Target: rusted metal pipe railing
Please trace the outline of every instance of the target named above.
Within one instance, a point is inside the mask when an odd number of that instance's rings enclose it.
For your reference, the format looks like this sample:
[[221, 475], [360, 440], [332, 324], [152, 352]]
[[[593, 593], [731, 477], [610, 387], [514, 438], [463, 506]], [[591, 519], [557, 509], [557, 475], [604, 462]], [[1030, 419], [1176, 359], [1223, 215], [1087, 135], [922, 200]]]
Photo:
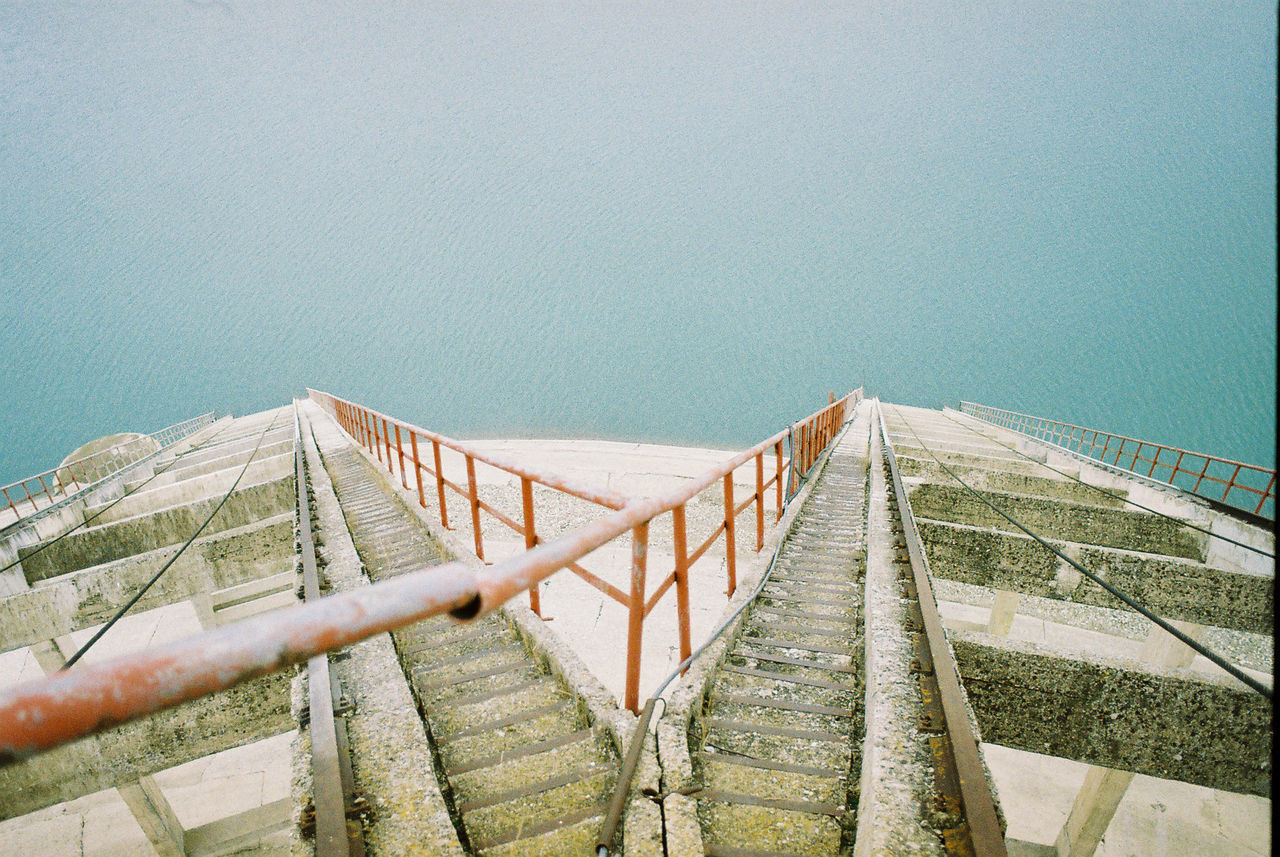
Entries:
[[[732, 596], [737, 584], [737, 517], [755, 506], [755, 550], [760, 551], [764, 540], [766, 491], [775, 486], [774, 521], [781, 517], [784, 507], [783, 472], [797, 456], [804, 463], [799, 469], [806, 474], [861, 397], [859, 389], [820, 410], [711, 469], [687, 486], [688, 492], [656, 515], [671, 511], [673, 540], [677, 547], [672, 569], [663, 575], [652, 592], [648, 591], [650, 569], [646, 551], [636, 552], [637, 545], [647, 545], [650, 521], [632, 531], [632, 575], [626, 592], [584, 568], [575, 560], [567, 565], [570, 571], [628, 610], [628, 670], [624, 703], [633, 710], [638, 706], [640, 653], [644, 621], [668, 591], [674, 587], [682, 659], [690, 654], [689, 570], [723, 535], [725, 542], [726, 595]], [[631, 498], [524, 465], [325, 393], [311, 390], [309, 395], [330, 413], [353, 440], [361, 444], [361, 425], [382, 426], [382, 438], [394, 429], [398, 449], [402, 448], [402, 431], [409, 436], [410, 462], [401, 466], [401, 485], [408, 488], [404, 467], [413, 465], [420, 506], [427, 508], [422, 482], [424, 472], [436, 480], [441, 525], [448, 528], [447, 488], [465, 500], [469, 508], [475, 556], [486, 560], [482, 524], [482, 511], [523, 537], [527, 549], [539, 544], [532, 487], [535, 483], [615, 511], [627, 505]], [[684, 504], [717, 481], [722, 483], [724, 513], [721, 523], [689, 552]], [[506, 514], [481, 498], [475, 471], [476, 460], [519, 478], [521, 489], [521, 513]], [[441, 446], [464, 456], [465, 485], [446, 478], [441, 462]], [[735, 503], [734, 474], [743, 466], [754, 466], [754, 490], [739, 504]], [[432, 442], [432, 464], [424, 463], [419, 454], [419, 440]], [[387, 443], [367, 436], [363, 445], [376, 456]], [[535, 587], [529, 590], [529, 607], [541, 616], [541, 601]], [[764, 456], [771, 452], [775, 458], [770, 478], [764, 478]], [[394, 475], [390, 450], [387, 446], [388, 471]], [[790, 441], [789, 457], [783, 446]]]
[[[485, 614], [621, 535], [636, 531], [632, 552], [633, 577], [644, 578], [648, 524], [660, 514], [671, 512], [794, 430], [788, 429], [662, 496], [633, 500], [565, 535], [479, 572], [458, 561], [423, 569], [364, 587], [274, 611], [163, 646], [67, 671], [0, 691], [0, 763], [8, 762], [229, 687], [280, 668], [447, 611], [462, 621]], [[628, 655], [628, 708], [638, 709], [634, 691], [639, 675], [639, 639]], [[358, 430], [369, 423], [343, 402], [344, 423]], [[860, 399], [860, 389], [824, 410], [839, 407], [841, 422], [850, 403]], [[678, 556], [673, 578], [688, 575]], [[642, 598], [632, 600], [632, 611], [646, 607]], [[442, 443], [449, 439], [423, 432]], [[330, 396], [329, 405], [342, 403]]]
[[1001, 427], [1017, 431], [1111, 466], [1157, 480], [1201, 497], [1275, 520], [1275, 469], [1263, 467], [1049, 419], [963, 401], [959, 404], [961, 412]]

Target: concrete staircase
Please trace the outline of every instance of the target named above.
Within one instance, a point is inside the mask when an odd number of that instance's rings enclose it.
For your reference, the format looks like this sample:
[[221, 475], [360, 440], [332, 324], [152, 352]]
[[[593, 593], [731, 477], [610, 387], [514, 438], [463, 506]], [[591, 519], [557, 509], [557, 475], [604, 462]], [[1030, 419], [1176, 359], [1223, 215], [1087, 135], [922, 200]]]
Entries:
[[[18, 551], [25, 576], [30, 583], [184, 542], [211, 513], [231, 487], [264, 430], [274, 422], [262, 444], [277, 449], [282, 437], [287, 437], [287, 452], [268, 458], [256, 457], [233, 494], [204, 531], [203, 536], [247, 526], [272, 516], [289, 512], [293, 506], [292, 423], [285, 409], [236, 420], [194, 450], [183, 452], [180, 458], [161, 457], [154, 468], [161, 474], [145, 484], [134, 482], [129, 494], [102, 500], [84, 511], [89, 523], [48, 546], [34, 545]], [[206, 458], [223, 459], [224, 467], [212, 475], [186, 469], [193, 459]], [[185, 469], [188, 475], [168, 484], [155, 485], [158, 480], [180, 475]]]
[[861, 759], [863, 677], [862, 579], [865, 566], [866, 419], [857, 431], [851, 431], [838, 443], [781, 549], [769, 580], [756, 598], [733, 646], [710, 682], [704, 711], [691, 723], [690, 746], [704, 788], [698, 795], [698, 811], [707, 855], [836, 855], [848, 850], [853, 840]]
[[[886, 404], [882, 407], [933, 575], [935, 592], [1009, 827], [1010, 853], [1090, 855], [1141, 773], [1169, 793], [1190, 783], [1227, 798], [1270, 795], [1271, 706], [1075, 571], [959, 486], [934, 455], [987, 499], [1199, 640], [1267, 679], [1272, 671], [1275, 562], [1184, 525], [1188, 522], [1274, 550], [1273, 540], [1195, 502], [1101, 470], [960, 414]], [[647, 745], [633, 790], [620, 839], [636, 857], [834, 855], [878, 847], [909, 827], [916, 838], [889, 853], [940, 853], [941, 839], [918, 815], [930, 799], [929, 743], [920, 728], [908, 622], [904, 622], [902, 532], [871, 435], [871, 403], [866, 403], [837, 445], [790, 526], [770, 580], [690, 695], [698, 704], [658, 724], [687, 754], [688, 780], [675, 782], [673, 756]], [[333, 657], [350, 705], [347, 721], [370, 854], [545, 855], [592, 854], [631, 718], [613, 709], [602, 719], [590, 680], [564, 670], [536, 641], [559, 626], [496, 613], [466, 625], [439, 617], [365, 641]], [[141, 610], [185, 608], [192, 633], [295, 601], [292, 415], [284, 409], [218, 424], [193, 446], [158, 459], [151, 481], [130, 480], [128, 498], [99, 497], [85, 513], [102, 515], [44, 551], [23, 545], [16, 593], [0, 598], [0, 649], [30, 649], [45, 671], [59, 668], [71, 638], [104, 619], [172, 556], [233, 482], [265, 427], [278, 420], [224, 511], [137, 607]], [[0, 772], [2, 814], [49, 813], [94, 791], [117, 789], [156, 851], [215, 853], [258, 816], [233, 814], [182, 830], [166, 820], [168, 771], [180, 763], [293, 731], [306, 682], [282, 672]], [[303, 428], [328, 582], [337, 592], [450, 559], [388, 479], [315, 411], [315, 429]], [[299, 809], [310, 799], [306, 727], [294, 738], [292, 795], [277, 795], [251, 811], [268, 816], [261, 853], [300, 853]], [[1249, 838], [1248, 825], [1223, 823], [1202, 841], [1170, 840], [1180, 853], [1225, 853]], [[1044, 796], [1064, 764], [1086, 769], [1059, 816]], [[83, 835], [76, 846], [51, 837], [49, 853], [94, 853]], [[679, 804], [698, 844], [684, 849], [676, 835]], [[1015, 768], [1034, 757], [1043, 772], [1043, 788]], [[1168, 818], [1194, 817], [1170, 796]], [[638, 835], [640, 815], [652, 820], [653, 836]], [[1127, 498], [1164, 511], [1166, 518], [1130, 505]]]
[[[96, 489], [76, 516], [88, 526], [70, 520], [41, 542], [19, 546], [18, 590], [0, 599], [0, 648], [7, 663], [22, 662], [28, 651], [44, 674], [52, 672], [165, 565], [169, 567], [128, 613], [85, 656], [85, 665], [189, 635], [221, 623], [295, 603], [294, 473], [279, 464], [294, 454], [291, 408], [218, 422], [146, 463], [142, 471]], [[297, 725], [290, 712], [290, 675], [278, 672], [0, 769], [0, 814], [24, 834], [0, 833], [0, 853], [96, 854], [157, 853], [171, 857], [213, 857], [253, 846], [263, 856], [288, 854], [293, 803], [288, 788], [288, 735]], [[229, 490], [267, 427], [275, 424], [227, 505], [184, 553], [173, 558]], [[208, 792], [188, 786], [208, 769], [223, 771], [226, 789], [212, 776]], [[256, 783], [257, 792], [231, 795], [247, 781]], [[12, 842], [39, 843], [8, 849]]]
[[[1056, 840], [1018, 843], [1030, 853], [1056, 847], [1063, 854], [1092, 854], [1135, 773], [1238, 793], [1269, 796], [1270, 704], [1060, 560], [960, 486], [937, 462], [941, 461], [990, 501], [1062, 551], [1201, 641], [1268, 681], [1272, 667], [1274, 561], [1212, 538], [1183, 522], [1263, 543], [1269, 540], [1184, 497], [1120, 476], [958, 413], [885, 405], [885, 414], [932, 570], [945, 624], [984, 740], [1024, 752], [1088, 763], [1090, 772]], [[1037, 826], [1027, 817], [1044, 811], [1035, 798], [1013, 789], [1002, 793], [1015, 841]], [[1130, 497], [1168, 517], [1124, 503]]]
[[[401, 629], [392, 635], [405, 673], [424, 718], [444, 792], [461, 839], [473, 853], [489, 855], [549, 855], [590, 853], [616, 779], [618, 760], [605, 736], [590, 729], [584, 708], [571, 688], [565, 687], [499, 614], [492, 614], [464, 626], [442, 617]], [[327, 455], [325, 462], [360, 557], [373, 581], [446, 560], [443, 550], [400, 502], [380, 488], [373, 467], [353, 450]]]

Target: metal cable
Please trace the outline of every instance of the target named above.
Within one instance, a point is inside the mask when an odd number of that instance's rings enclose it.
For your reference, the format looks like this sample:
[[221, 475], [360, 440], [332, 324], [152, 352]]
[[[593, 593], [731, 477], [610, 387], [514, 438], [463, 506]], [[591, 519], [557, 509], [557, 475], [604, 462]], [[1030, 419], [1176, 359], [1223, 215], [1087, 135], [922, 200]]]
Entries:
[[229, 500], [259, 450], [266, 435], [274, 426], [280, 414], [277, 414], [259, 436], [256, 446], [231, 487], [211, 513], [171, 558], [113, 615], [111, 619], [68, 659], [61, 669], [66, 670], [74, 664], [121, 618], [125, 615], [176, 561], [194, 541]]
[[1, 574], [80, 530], [122, 501], [143, 488], [151, 481], [174, 467], [186, 456], [206, 448], [228, 427], [224, 427], [205, 442], [186, 451], [177, 456], [165, 467], [154, 472], [142, 482], [132, 488], [93, 514], [66, 531], [43, 543], [26, 555], [22, 556], [0, 569]]
[[[1203, 533], [1211, 537], [1225, 541], [1275, 560], [1275, 554], [1212, 531], [1151, 508], [1128, 498], [1126, 495], [1110, 491], [1100, 486], [1094, 485], [1032, 457], [1021, 451], [981, 432], [974, 428], [956, 420], [944, 412], [944, 416], [952, 422], [964, 428], [1062, 476], [1093, 489], [1103, 494], [1143, 510]], [[1090, 461], [1099, 461], [1091, 458]]]
[[1112, 595], [1245, 684], [1268, 699], [1272, 699], [1272, 690], [1240, 669], [1220, 655], [1191, 638], [1135, 600], [1050, 544], [1033, 531], [992, 503], [962, 480], [926, 446], [914, 429], [893, 405], [897, 417], [906, 425], [922, 448], [954, 479], [971, 494], [1040, 544]]

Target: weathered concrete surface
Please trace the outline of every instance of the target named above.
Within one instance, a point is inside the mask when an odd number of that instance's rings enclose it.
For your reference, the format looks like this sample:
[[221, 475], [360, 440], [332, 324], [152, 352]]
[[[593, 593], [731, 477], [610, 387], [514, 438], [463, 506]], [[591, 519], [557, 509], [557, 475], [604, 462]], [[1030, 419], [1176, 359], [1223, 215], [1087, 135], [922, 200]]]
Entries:
[[[58, 468], [57, 479], [64, 483], [70, 483], [73, 479], [83, 484], [91, 483], [159, 450], [160, 444], [148, 435], [135, 432], [127, 432], [102, 437], [84, 444], [65, 456]], [[93, 456], [91, 461], [78, 461], [89, 456]]]
[[[429, 742], [389, 634], [382, 634], [348, 648], [349, 657], [332, 665], [355, 708], [346, 719], [357, 791], [369, 801], [374, 811], [365, 826], [364, 837], [368, 857], [391, 857], [414, 852], [461, 857], [463, 851], [435, 776]], [[309, 420], [304, 423], [304, 445], [315, 510], [319, 520], [326, 575], [336, 592], [369, 585], [330, 481], [313, 440]], [[296, 767], [310, 768], [309, 731], [295, 743]], [[305, 778], [306, 791], [293, 795], [299, 805], [312, 796], [309, 778]], [[322, 422], [317, 431], [324, 437], [329, 427]], [[305, 704], [306, 694], [299, 696], [299, 704]], [[298, 680], [305, 687], [305, 673]]]
[[949, 632], [970, 703], [977, 716], [985, 741], [1043, 754], [1241, 793], [1270, 796], [1271, 706], [1265, 698], [1226, 676], [1216, 681], [1193, 676], [1183, 670], [1155, 667], [1120, 658], [1066, 655], [1047, 646], [955, 629]]
[[13, 817], [119, 785], [198, 758], [293, 729], [289, 708], [289, 673], [281, 671], [47, 752], [0, 769], [0, 819]]
[[[1275, 551], [1274, 531], [1254, 525], [1212, 508], [1202, 499], [1159, 482], [1050, 445], [1026, 436], [989, 424], [948, 408], [945, 412], [948, 419], [986, 437], [1019, 450], [1062, 472], [1076, 476], [1084, 482], [1108, 492], [1127, 494], [1129, 500], [1161, 513], [1194, 523], [1222, 536], [1260, 549], [1273, 556]], [[1274, 575], [1274, 559], [1218, 538], [1208, 539], [1206, 563], [1215, 567], [1236, 569], [1251, 573]], [[1039, 467], [1038, 471], [1042, 476], [1052, 473], [1047, 467]]]
[[[953, 467], [957, 465], [978, 470], [994, 470], [1042, 478], [1045, 474], [1044, 468], [1034, 461], [1012, 457], [953, 452], [944, 448], [930, 446], [932, 451], [945, 459], [948, 465]], [[913, 436], [905, 436], [892, 435], [895, 453], [901, 456], [923, 461], [934, 461], [929, 451], [919, 446]], [[886, 416], [892, 429], [892, 414]]]
[[[170, 456], [168, 452], [159, 457], [157, 469], [161, 469], [173, 458], [181, 458], [177, 468], [189, 467], [230, 455], [247, 453], [253, 450], [261, 437], [264, 446], [292, 439], [293, 433], [291, 409], [286, 408], [243, 417], [236, 420], [232, 426], [212, 437], [198, 449]], [[274, 426], [263, 436], [263, 431], [274, 421]]]
[[[1119, 508], [1124, 505], [1123, 495], [1113, 496], [1100, 492], [1097, 488], [1068, 479], [1053, 476], [1050, 471], [1042, 469], [1040, 475], [952, 464], [948, 462], [948, 467], [965, 482], [977, 490], [1037, 496], [1065, 500], [1103, 507]], [[924, 480], [944, 484], [954, 484], [953, 479], [938, 462], [928, 457], [921, 459], [898, 455], [898, 464], [908, 485]], [[946, 457], [945, 451], [939, 454]]]
[[88, 507], [86, 515], [98, 515], [93, 521], [93, 526], [101, 526], [126, 519], [148, 514], [153, 511], [191, 503], [212, 497], [221, 498], [240, 479], [240, 486], [244, 487], [284, 478], [293, 472], [293, 458], [291, 444], [289, 449], [272, 457], [257, 456], [245, 467], [246, 457], [241, 457], [219, 471], [203, 475], [198, 474], [176, 483], [157, 487], [152, 484], [111, 504]]
[[[1206, 536], [1165, 518], [1135, 511], [1102, 507], [1016, 494], [979, 492], [989, 501], [1043, 537], [1123, 549], [1157, 553], [1203, 561], [1206, 548]], [[1013, 525], [961, 487], [926, 483], [910, 491], [911, 505], [916, 516], [1008, 531], [1019, 531]]]
[[[175, 554], [180, 545], [175, 545], [63, 576], [23, 592], [0, 599], [0, 652], [55, 638], [106, 620]], [[206, 592], [290, 570], [294, 561], [294, 519], [287, 514], [197, 539], [174, 563], [133, 608], [136, 613]]]
[[924, 825], [923, 812], [936, 779], [929, 746], [917, 728], [923, 707], [919, 682], [909, 667], [915, 650], [906, 629], [907, 610], [895, 562], [894, 534], [879, 426], [872, 425], [865, 590], [866, 678], [865, 723], [855, 857], [889, 854], [944, 855], [941, 837]]
[[[1274, 578], [1216, 568], [1180, 558], [1076, 544], [1053, 540], [1055, 546], [1162, 617], [1270, 635], [1274, 627]], [[1117, 609], [1131, 609], [1076, 571], [1026, 535], [938, 521], [916, 519], [933, 572], [938, 578]]]
[[21, 592], [30, 587], [19, 560], [19, 552], [67, 532], [83, 524], [86, 506], [103, 502], [124, 493], [126, 480], [142, 480], [151, 474], [158, 459], [165, 454], [181, 454], [227, 426], [231, 418], [224, 418], [175, 443], [168, 451], [155, 458], [135, 462], [96, 483], [69, 496], [42, 503], [40, 513], [30, 513], [24, 506], [17, 515], [10, 509], [0, 510], [0, 566], [8, 569], [0, 574], [0, 596]]
[[[586, 709], [589, 721], [607, 728], [616, 750], [620, 753], [635, 718], [630, 712], [619, 708], [613, 695], [584, 663], [574, 648], [544, 621], [535, 615], [522, 602], [513, 599], [499, 610], [503, 619], [524, 641], [529, 650], [558, 678], [578, 695]], [[384, 490], [389, 492], [455, 560], [470, 564], [479, 572], [485, 565], [475, 558], [470, 545], [458, 532], [443, 529], [431, 511], [418, 504], [415, 489], [406, 489], [362, 447], [351, 442], [334, 420], [314, 402], [305, 399], [299, 405], [315, 427], [317, 438], [326, 438], [334, 450], [340, 444], [356, 451], [372, 465]], [[546, 540], [552, 536], [545, 531], [540, 531], [540, 538]]]
[[[237, 465], [243, 466], [248, 454], [254, 449], [251, 447], [200, 461], [189, 461], [185, 458], [177, 460], [169, 467], [159, 466], [157, 470], [164, 469], [146, 483], [146, 491], [165, 487], [187, 479], [199, 478]], [[283, 454], [292, 453], [293, 445], [292, 435], [288, 434], [268, 444], [265, 439], [256, 456], [256, 460], [264, 460]]]
[[[690, 747], [690, 736], [714, 686], [714, 677], [746, 624], [749, 614], [746, 610], [732, 618], [745, 602], [749, 601], [778, 544], [791, 530], [819, 482], [829, 459], [829, 452], [820, 458], [810, 476], [788, 506], [783, 518], [767, 533], [765, 548], [743, 568], [735, 594], [725, 606], [714, 627], [726, 626], [724, 631], [713, 640], [683, 675], [677, 678], [664, 694], [665, 706], [658, 706], [653, 731], [652, 756], [642, 756], [635, 787], [664, 796], [661, 803], [666, 852], [670, 855], [700, 855], [705, 852], [697, 800], [685, 795], [703, 786], [695, 772]], [[628, 812], [627, 847], [634, 839], [643, 841], [642, 834], [632, 835], [632, 814], [640, 799], [632, 798]]]
[[[72, 533], [41, 551], [36, 547], [23, 549], [20, 553], [27, 580], [32, 582], [151, 551], [187, 540], [222, 501], [219, 496]], [[244, 526], [291, 510], [294, 500], [293, 476], [255, 485], [241, 485], [213, 519], [202, 535]]]

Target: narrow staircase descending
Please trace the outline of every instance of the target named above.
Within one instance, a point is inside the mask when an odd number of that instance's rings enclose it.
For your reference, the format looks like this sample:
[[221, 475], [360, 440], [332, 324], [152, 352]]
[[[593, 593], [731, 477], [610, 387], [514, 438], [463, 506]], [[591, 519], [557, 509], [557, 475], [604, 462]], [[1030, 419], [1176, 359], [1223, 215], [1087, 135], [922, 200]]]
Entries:
[[853, 842], [863, 727], [862, 582], [865, 570], [865, 543], [868, 422], [865, 411], [843, 434], [783, 544], [768, 581], [750, 608], [740, 634], [710, 684], [705, 711], [690, 727], [690, 749], [703, 782], [697, 805], [707, 854], [719, 857], [781, 857], [785, 855], [833, 855], [848, 851]]
[[[582, 703], [529, 650], [501, 616], [493, 613], [464, 626], [441, 616], [402, 629], [391, 636], [424, 720], [442, 788], [464, 846], [472, 853], [504, 856], [590, 854], [606, 803], [616, 781], [618, 760], [607, 738], [588, 724]], [[444, 550], [404, 506], [379, 486], [373, 467], [352, 449], [325, 453], [325, 462], [358, 552], [370, 578], [375, 581], [448, 560]]]

